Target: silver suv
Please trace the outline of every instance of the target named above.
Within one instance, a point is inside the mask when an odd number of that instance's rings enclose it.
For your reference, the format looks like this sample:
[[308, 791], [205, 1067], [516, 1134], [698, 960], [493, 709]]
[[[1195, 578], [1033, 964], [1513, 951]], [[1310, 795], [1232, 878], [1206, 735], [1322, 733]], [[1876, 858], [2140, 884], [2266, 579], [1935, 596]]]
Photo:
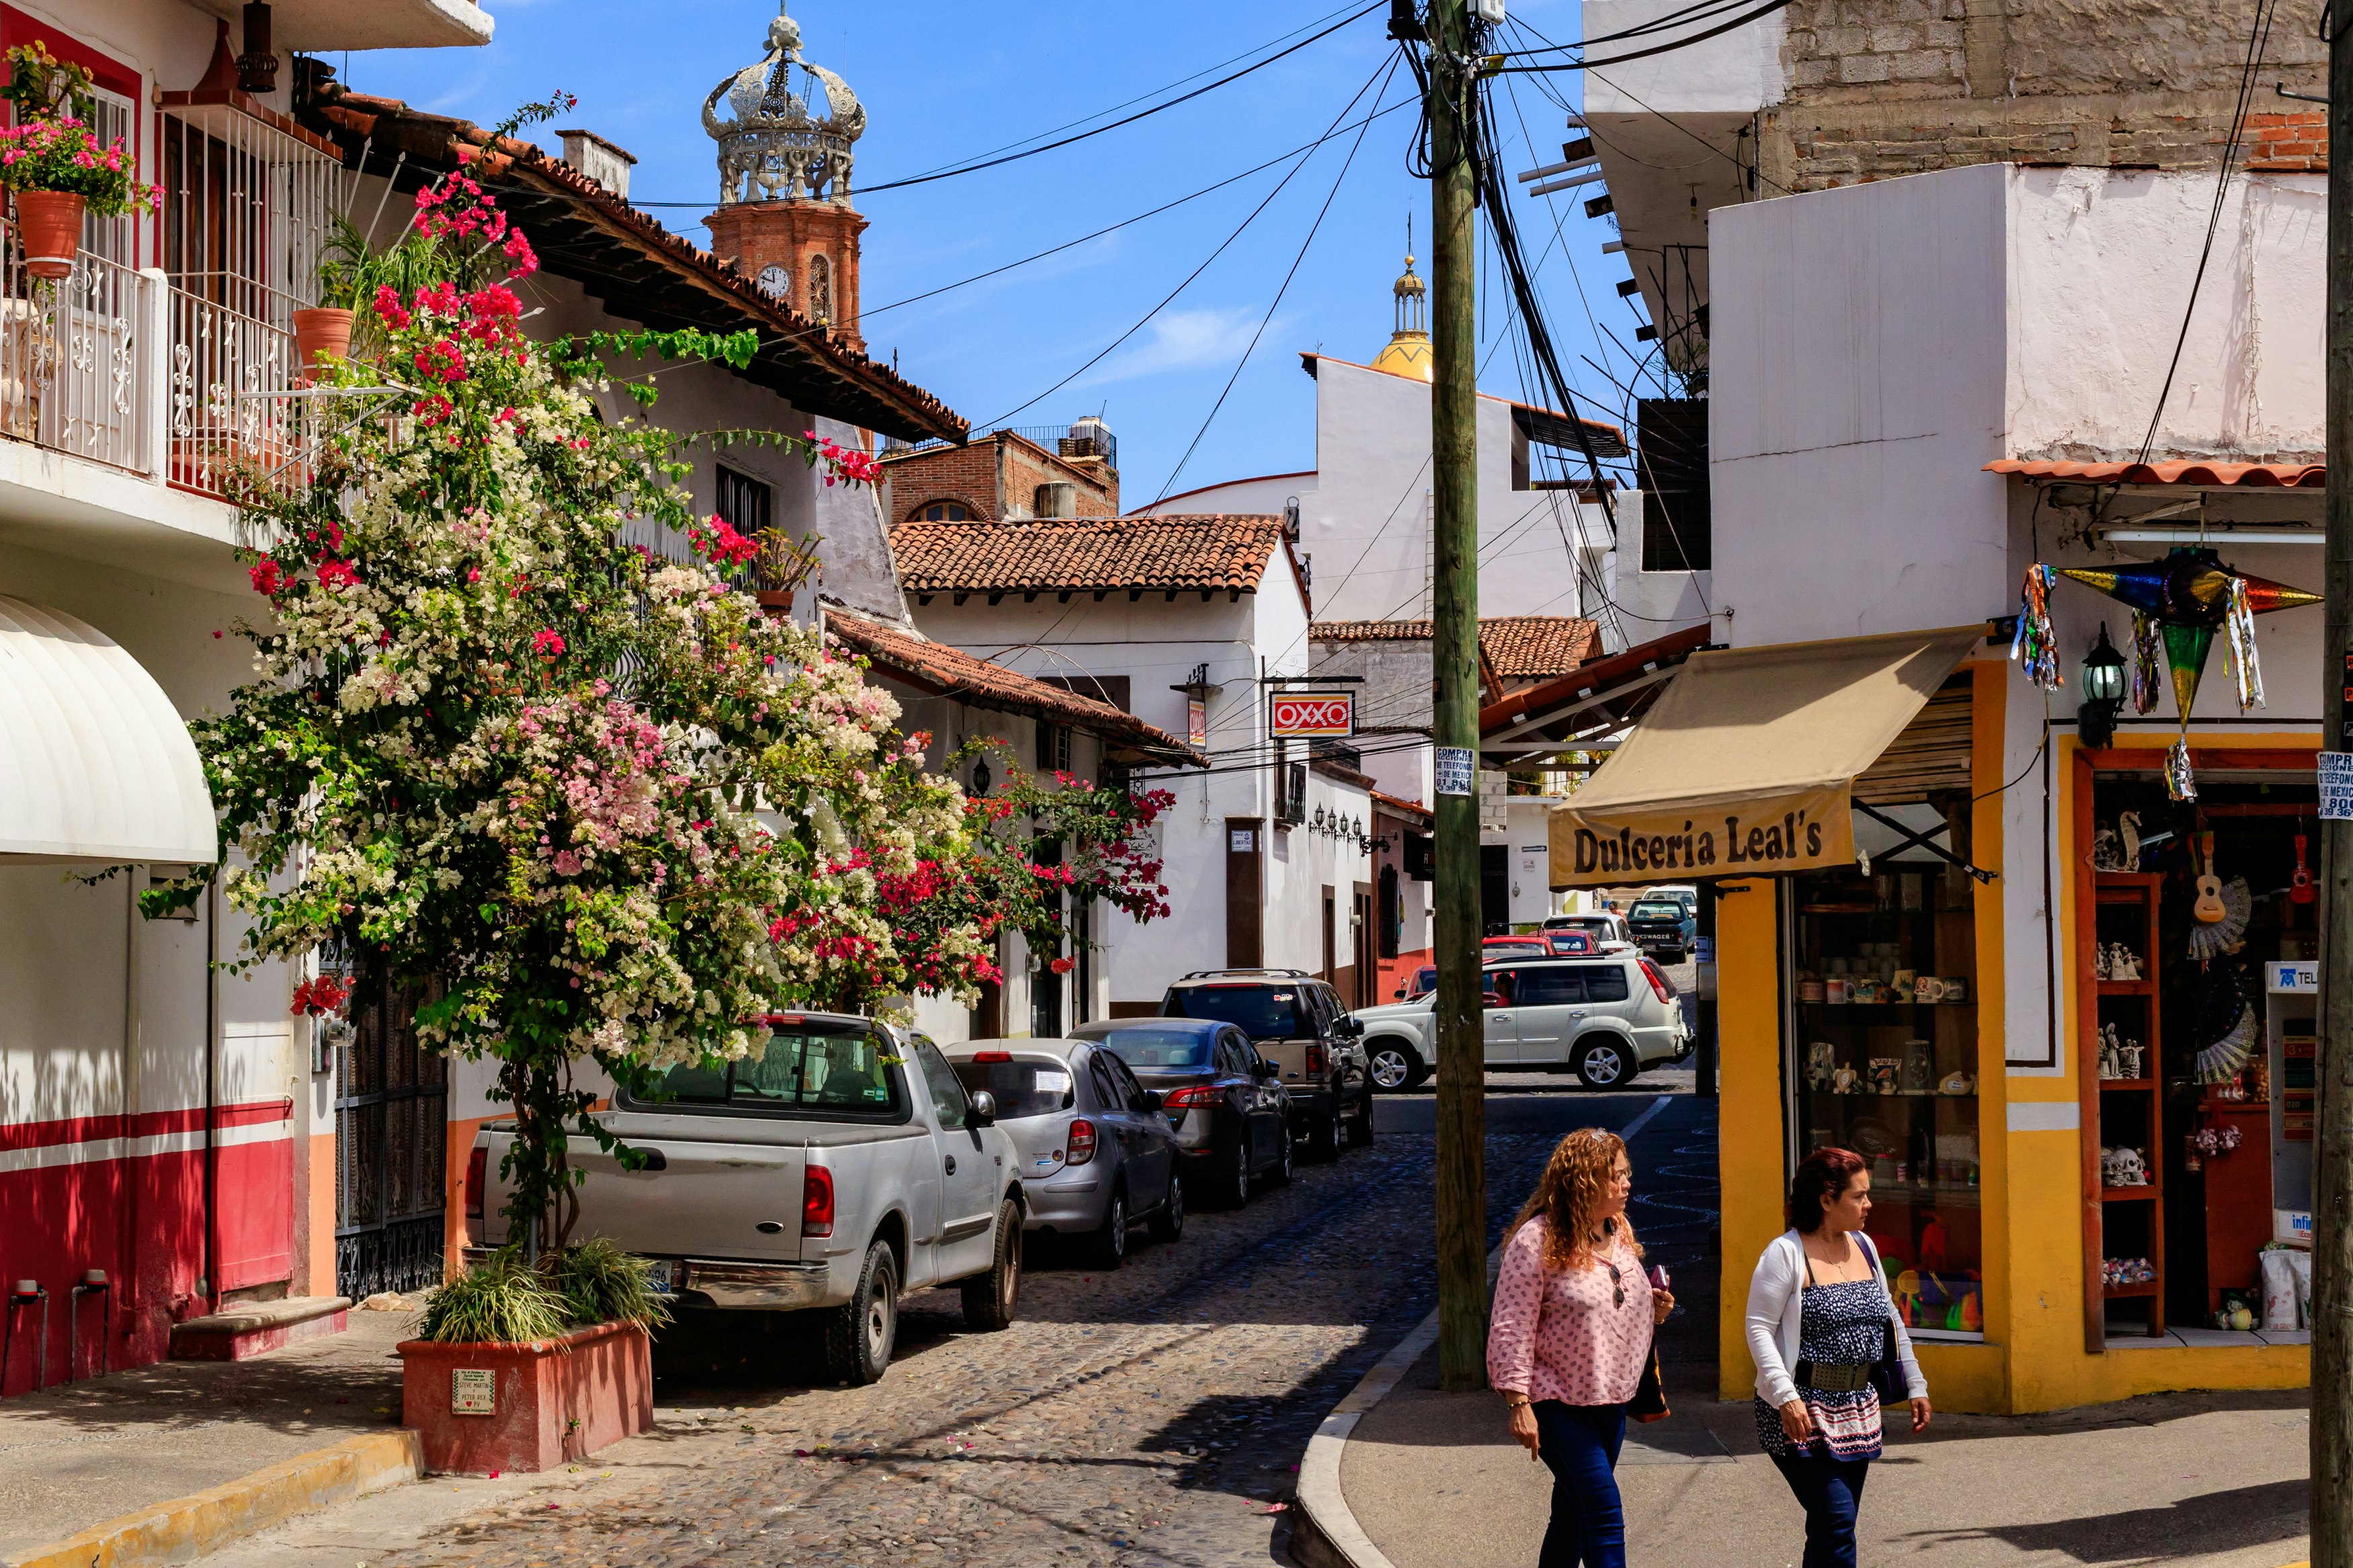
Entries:
[[[1589, 1089], [1623, 1089], [1647, 1067], [1681, 1058], [1689, 1053], [1689, 1029], [1672, 985], [1654, 964], [1634, 953], [1610, 953], [1598, 958], [1506, 960], [1483, 967], [1485, 1065], [1491, 1070], [1574, 1071]], [[1427, 1074], [1435, 1062], [1434, 994], [1356, 1012], [1375, 1080], [1384, 1089], [1406, 1089]]]

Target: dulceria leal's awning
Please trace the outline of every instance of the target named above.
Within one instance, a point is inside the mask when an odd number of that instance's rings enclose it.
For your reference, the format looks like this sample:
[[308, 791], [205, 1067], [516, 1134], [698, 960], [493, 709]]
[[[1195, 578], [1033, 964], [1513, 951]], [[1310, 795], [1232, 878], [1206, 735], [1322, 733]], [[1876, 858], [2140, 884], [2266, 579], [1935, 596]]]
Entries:
[[218, 857], [215, 814], [197, 752], [176, 709], [148, 672], [123, 648], [84, 622], [55, 610], [0, 595], [0, 861], [212, 864]]
[[1658, 880], [1772, 874], [1852, 863], [1854, 858], [1851, 791], [1855, 778], [1881, 756], [1987, 631], [1982, 624], [1968, 627], [1694, 653], [1620, 747], [1550, 820], [1550, 885], [1554, 889]]

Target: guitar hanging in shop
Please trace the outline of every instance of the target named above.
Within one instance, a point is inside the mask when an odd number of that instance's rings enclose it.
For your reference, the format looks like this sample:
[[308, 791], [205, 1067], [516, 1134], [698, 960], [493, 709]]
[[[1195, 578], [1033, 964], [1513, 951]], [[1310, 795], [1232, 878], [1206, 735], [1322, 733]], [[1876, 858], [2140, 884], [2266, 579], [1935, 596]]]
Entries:
[[2200, 837], [2203, 853], [2204, 869], [2196, 879], [2196, 899], [2193, 908], [2194, 918], [2201, 923], [2212, 924], [2223, 921], [2228, 912], [2221, 897], [2221, 882], [2214, 873], [2213, 836], [2210, 831]]

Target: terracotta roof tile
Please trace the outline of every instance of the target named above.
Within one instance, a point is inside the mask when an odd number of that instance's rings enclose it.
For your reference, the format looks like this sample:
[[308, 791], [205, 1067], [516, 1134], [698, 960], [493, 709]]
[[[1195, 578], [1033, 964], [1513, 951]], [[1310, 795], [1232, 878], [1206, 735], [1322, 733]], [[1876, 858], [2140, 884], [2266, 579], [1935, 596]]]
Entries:
[[913, 594], [1223, 590], [1254, 593], [1282, 542], [1282, 520], [1275, 516], [1216, 514], [1096, 519], [1038, 519], [996, 522], [908, 521], [892, 531], [892, 543], [904, 590]]
[[2020, 475], [2034, 481], [2070, 481], [2098, 484], [2174, 485], [2202, 487], [2275, 488], [2325, 489], [2326, 468], [2318, 463], [2246, 463], [2215, 460], [2168, 460], [2153, 462], [2096, 462], [2004, 458], [1983, 465], [1987, 472]]
[[1097, 735], [1111, 743], [1151, 754], [1156, 760], [1208, 767], [1207, 756], [1174, 736], [1102, 700], [1047, 684], [943, 643], [836, 610], [825, 616], [828, 634], [843, 648], [868, 660], [871, 668], [935, 693], [952, 696], [977, 706], [1022, 714]]
[[1599, 653], [1599, 627], [1593, 621], [1571, 616], [1517, 616], [1482, 619], [1481, 650], [1496, 679], [1506, 680], [1550, 678], [1570, 672]]
[[[1483, 617], [1481, 623], [1481, 653], [1497, 680], [1544, 679], [1567, 673], [1600, 653], [1598, 626], [1592, 621], [1572, 616]], [[1310, 642], [1324, 644], [1430, 640], [1433, 635], [1432, 622], [1426, 620], [1320, 621], [1310, 626]]]

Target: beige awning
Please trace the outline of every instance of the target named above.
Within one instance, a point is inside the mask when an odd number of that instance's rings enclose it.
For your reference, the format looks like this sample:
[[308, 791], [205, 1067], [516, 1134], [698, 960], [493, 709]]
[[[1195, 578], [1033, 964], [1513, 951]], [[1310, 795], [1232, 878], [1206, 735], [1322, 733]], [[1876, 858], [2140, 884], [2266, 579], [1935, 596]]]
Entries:
[[1926, 705], [1968, 651], [1987, 635], [1983, 624], [1962, 628], [1694, 653], [1613, 756], [1550, 818], [1550, 887], [1556, 889], [1788, 872], [1853, 861], [1852, 788]]

